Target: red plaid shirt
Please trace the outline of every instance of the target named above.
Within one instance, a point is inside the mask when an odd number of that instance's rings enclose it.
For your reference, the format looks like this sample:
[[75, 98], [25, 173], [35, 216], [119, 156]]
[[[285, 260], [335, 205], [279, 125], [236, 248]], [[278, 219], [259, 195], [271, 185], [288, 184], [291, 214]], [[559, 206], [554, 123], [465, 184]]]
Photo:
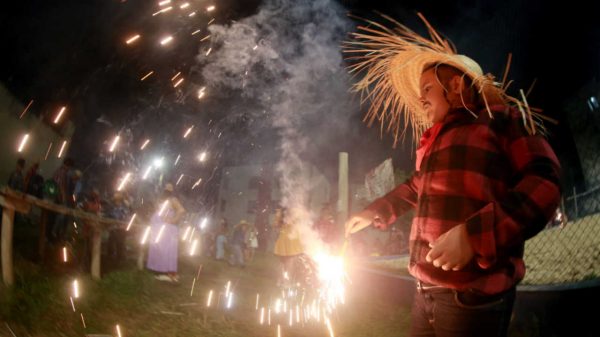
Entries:
[[[557, 158], [546, 140], [540, 136], [530, 136], [525, 130], [521, 116], [517, 111], [499, 106], [492, 108], [494, 117], [490, 118], [487, 110], [482, 111], [476, 120], [467, 111], [459, 110], [448, 115], [439, 133], [424, 156], [419, 170], [410, 179], [367, 207], [378, 215], [376, 223], [384, 227], [394, 222], [397, 217], [415, 208], [410, 237], [410, 257], [409, 272], [421, 281], [460, 290], [472, 289], [491, 294], [499, 293], [514, 286], [525, 276], [525, 266], [523, 260], [524, 242], [542, 230], [557, 209], [560, 198], [559, 175], [560, 169]], [[430, 249], [429, 244], [453, 227], [466, 222], [469, 239], [475, 254], [474, 259], [460, 271], [445, 271], [432, 265], [425, 258]]]

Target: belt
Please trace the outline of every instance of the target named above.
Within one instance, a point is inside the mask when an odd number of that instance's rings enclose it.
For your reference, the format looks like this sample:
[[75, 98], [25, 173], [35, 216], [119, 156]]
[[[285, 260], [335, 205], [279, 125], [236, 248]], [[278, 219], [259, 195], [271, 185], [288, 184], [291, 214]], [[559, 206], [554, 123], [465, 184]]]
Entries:
[[452, 289], [445, 287], [437, 285], [435, 285], [423, 282], [417, 279], [416, 284], [417, 292], [420, 293], [431, 293], [436, 292], [434, 293], [445, 292], [450, 292]]

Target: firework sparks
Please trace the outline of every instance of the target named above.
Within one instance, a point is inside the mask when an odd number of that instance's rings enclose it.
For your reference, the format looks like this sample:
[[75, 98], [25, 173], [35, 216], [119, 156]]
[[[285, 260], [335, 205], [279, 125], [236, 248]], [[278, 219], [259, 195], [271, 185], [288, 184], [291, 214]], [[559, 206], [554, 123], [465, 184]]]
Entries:
[[213, 5], [209, 6], [206, 8], [207, 13], [208, 12], [211, 12], [215, 10], [217, 8]]
[[127, 183], [131, 176], [131, 173], [129, 172], [127, 172], [123, 179], [121, 181], [117, 189], [117, 191], [121, 191], [124, 187], [126, 183]]
[[143, 180], [146, 180], [150, 173], [153, 167], [151, 164], [150, 166], [148, 166], [142, 177]]
[[62, 250], [63, 254], [63, 260], [66, 264], [68, 255], [67, 252], [67, 248], [65, 247], [64, 246]]
[[58, 154], [57, 158], [61, 158], [66, 147], [67, 143], [66, 139], [62, 144]]
[[192, 12], [187, 15], [190, 17], [192, 17], [196, 15], [196, 12]]
[[206, 51], [206, 56], [207, 56], [211, 53], [212, 49], [213, 48], [209, 48], [207, 52]]
[[192, 227], [192, 228], [189, 239], [191, 241], [193, 239], [195, 230], [195, 227]]
[[173, 81], [178, 78], [181, 74], [181, 72], [178, 72], [178, 73], [174, 75], [171, 79], [171, 81]]
[[192, 187], [192, 190], [200, 184], [202, 180], [202, 178], [199, 178], [194, 184]]
[[54, 143], [50, 142], [48, 148], [46, 152], [46, 154], [44, 158], [44, 160], [47, 160], [51, 150], [53, 144]]
[[227, 303], [227, 309], [231, 309], [232, 304], [234, 295], [231, 291], [231, 293], [229, 293], [229, 295]]
[[206, 217], [204, 217], [201, 222], [200, 225], [200, 229], [202, 229], [206, 228], [206, 226], [208, 222], [208, 218]]
[[199, 41], [202, 42], [208, 40], [211, 36], [212, 35], [208, 35], [204, 37]]
[[178, 163], [181, 157], [181, 155], [179, 154], [176, 159], [174, 163], [174, 165], [175, 167]]
[[269, 307], [268, 312], [268, 324], [270, 327], [271, 323], [271, 310]]
[[154, 16], [158, 15], [162, 13], [168, 12], [168, 11], [172, 10], [172, 7], [170, 6], [168, 7], [166, 7], [152, 14], [152, 16]]
[[64, 105], [59, 111], [53, 122], [54, 124], [58, 124], [61, 118], [66, 110], [66, 108]]
[[261, 307], [260, 314], [260, 325], [263, 325], [264, 324], [265, 308], [263, 307]]
[[210, 290], [207, 297], [207, 307], [210, 307], [212, 302], [213, 292], [213, 290]]
[[293, 310], [290, 310], [289, 315], [289, 326], [292, 326], [293, 324]]
[[205, 93], [204, 88], [203, 88], [199, 90], [198, 93], [198, 99], [202, 99], [205, 95]]
[[164, 46], [165, 45], [170, 43], [173, 39], [173, 37], [172, 36], [168, 36], [164, 38], [163, 38], [160, 43], [160, 44]]
[[191, 228], [191, 226], [188, 226], [186, 229], [182, 238], [182, 241], [185, 241], [187, 238]]
[[18, 148], [18, 152], [21, 153], [26, 145], [29, 138], [29, 134], [27, 132], [22, 138], [20, 142], [20, 144]]
[[136, 35], [135, 35], [126, 40], [126, 44], [128, 44], [128, 45], [134, 42], [140, 38], [140, 35], [138, 34]]
[[189, 256], [194, 256], [197, 248], [198, 243], [198, 239], [194, 239], [194, 240], [191, 247]]
[[184, 176], [184, 174], [181, 174], [176, 183], [176, 187], [178, 185]]
[[118, 337], [122, 337], [122, 336], [119, 324], [116, 324], [116, 329], [117, 335]]
[[330, 337], [334, 337], [333, 329], [330, 321], [329, 318], [325, 317], [325, 322], [329, 332]]
[[193, 281], [191, 289], [190, 296], [191, 297], [193, 296], [193, 292], [195, 284], [196, 278], [193, 278]]
[[158, 213], [159, 216], [162, 216], [163, 213], [166, 209], [168, 205], [169, 201], [168, 199], [164, 201], [161, 206]]
[[149, 77], [155, 72], [153, 71], [148, 72], [145, 76], [144, 76], [139, 80], [142, 81], [143, 81]]
[[277, 337], [281, 337], [281, 327], [278, 323], [277, 328]]
[[260, 295], [257, 293], [256, 298], [255, 310], [258, 310], [259, 300]]
[[145, 244], [149, 236], [151, 231], [151, 227], [149, 226], [147, 226], [145, 230], [142, 238], [140, 243], [143, 245]]
[[129, 231], [135, 219], [137, 214], [135, 213], [134, 213], [131, 218], [126, 228], [126, 231]]
[[31, 106], [33, 104], [34, 100], [31, 100], [28, 104], [24, 109], [21, 114], [20, 113], [19, 119], [22, 119], [28, 110]]
[[163, 0], [165, 1], [161, 1], [157, 4], [160, 6], [161, 6], [161, 7], [171, 3], [171, 0]]
[[76, 312], [75, 306], [74, 304], [73, 297], [69, 296], [71, 297], [69, 297], [73, 312]]
[[205, 161], [207, 157], [207, 153], [206, 152], [202, 152], [199, 156], [198, 159], [200, 162], [204, 162]]
[[194, 127], [193, 125], [187, 129], [183, 136], [183, 138], [187, 138], [191, 132]]
[[208, 26], [216, 20], [213, 18], [207, 23], [207, 27]]
[[80, 296], [78, 281], [76, 280], [74, 280], [72, 284], [73, 294], [73, 298], [79, 298], [79, 294]]
[[182, 78], [181, 78], [175, 83], [174, 83], [173, 87], [176, 88], [185, 80]]
[[85, 329], [87, 328], [85, 322], [84, 318], [82, 313], [80, 313], [81, 319], [84, 329]]
[[162, 234], [165, 228], [165, 227], [164, 223], [159, 230], [159, 231], [154, 243], [156, 244], [157, 243], [160, 241]]
[[150, 139], [146, 139], [142, 145], [140, 149], [140, 150], [144, 150], [150, 142]]
[[187, 3], [182, 3], [184, 4], [180, 5], [180, 9], [184, 9], [190, 6], [190, 4], [186, 2]]
[[113, 152], [115, 149], [120, 139], [120, 136], [117, 135], [114, 139], [109, 149], [109, 152]]
[[199, 29], [191, 33], [192, 36], [200, 32], [202, 30]]
[[229, 295], [230, 288], [231, 284], [231, 281], [228, 281], [226, 285], [226, 288], [225, 297], [228, 297]]

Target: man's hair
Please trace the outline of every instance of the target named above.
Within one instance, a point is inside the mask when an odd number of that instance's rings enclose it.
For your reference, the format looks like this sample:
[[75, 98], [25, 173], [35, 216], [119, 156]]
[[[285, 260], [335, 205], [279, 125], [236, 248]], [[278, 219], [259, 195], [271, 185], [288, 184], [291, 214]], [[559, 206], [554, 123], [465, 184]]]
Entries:
[[[429, 70], [433, 69], [436, 76], [447, 94], [449, 90], [449, 83], [455, 75], [464, 78], [465, 88], [462, 93], [462, 101], [466, 104], [470, 103], [478, 107], [481, 105], [481, 100], [476, 88], [473, 85], [472, 79], [462, 71], [455, 67], [444, 63], [432, 63], [425, 66], [422, 73], [424, 73]], [[461, 105], [464, 103], [460, 101]]]

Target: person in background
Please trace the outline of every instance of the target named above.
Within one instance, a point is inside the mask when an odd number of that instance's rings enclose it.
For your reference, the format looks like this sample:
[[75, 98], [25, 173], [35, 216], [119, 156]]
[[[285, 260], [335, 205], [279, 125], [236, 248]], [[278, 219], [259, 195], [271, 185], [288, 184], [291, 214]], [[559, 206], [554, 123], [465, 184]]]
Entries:
[[159, 208], [154, 214], [151, 219], [151, 234], [148, 252], [147, 268], [157, 273], [155, 278], [161, 281], [174, 282], [179, 282], [178, 271], [178, 243], [179, 239], [178, 226], [186, 211], [174, 193], [174, 188], [171, 183], [167, 183], [164, 188], [162, 196], [162, 200], [159, 204]]
[[25, 176], [25, 181], [24, 179], [25, 187], [25, 192], [40, 199], [43, 199], [44, 180], [43, 176], [39, 174], [39, 162], [34, 162], [30, 168]]
[[258, 247], [258, 232], [255, 226], [251, 224], [249, 224], [246, 233], [246, 248], [245, 253], [246, 261], [249, 262], [253, 261], [255, 254], [256, 250]]
[[227, 231], [225, 226], [219, 226], [217, 230], [218, 230], [215, 241], [215, 259], [218, 260], [224, 260], [225, 256], [225, 246], [227, 243]]
[[246, 220], [243, 220], [234, 228], [230, 242], [231, 253], [230, 257], [229, 264], [233, 266], [239, 266], [243, 268], [245, 266], [244, 257], [245, 241], [248, 224]]
[[23, 172], [25, 167], [25, 158], [18, 158], [17, 160], [15, 169], [10, 175], [7, 183], [8, 187], [16, 191], [25, 192], [25, 185]]

